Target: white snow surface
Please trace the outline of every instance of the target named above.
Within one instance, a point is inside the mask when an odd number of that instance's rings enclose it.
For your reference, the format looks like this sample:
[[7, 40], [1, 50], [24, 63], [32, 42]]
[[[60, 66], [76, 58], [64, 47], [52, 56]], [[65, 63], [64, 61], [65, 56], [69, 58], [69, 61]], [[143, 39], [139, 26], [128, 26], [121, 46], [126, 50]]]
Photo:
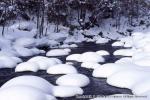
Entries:
[[80, 61], [81, 54], [72, 54], [68, 56], [67, 56], [66, 60], [76, 61]]
[[25, 62], [18, 64], [15, 69], [15, 72], [19, 72], [28, 71], [37, 72], [40, 68], [38, 64], [33, 62]]
[[50, 74], [73, 74], [78, 73], [75, 67], [71, 65], [65, 64], [58, 64], [53, 66], [52, 65], [49, 69], [48, 67], [47, 73]]
[[72, 86], [83, 87], [87, 86], [90, 82], [89, 78], [86, 76], [82, 74], [66, 74], [68, 75], [64, 75], [60, 77], [56, 80], [56, 84], [60, 85], [61, 86]]
[[107, 51], [105, 50], [104, 50], [100, 50], [96, 52], [98, 54], [102, 56], [106, 56], [111, 54]]
[[38, 56], [34, 57], [28, 60], [28, 62], [33, 62], [38, 64], [40, 68], [40, 70], [46, 70], [50, 67], [54, 65], [62, 63], [59, 59], [55, 58], [50, 58], [42, 56]]
[[26, 75], [22, 76], [16, 77], [8, 81], [3, 85], [2, 84], [1, 89], [2, 89], [18, 86], [28, 86], [38, 89], [43, 92], [48, 94], [52, 94], [53, 85], [44, 79], [37, 76]]
[[49, 94], [43, 92], [36, 88], [29, 86], [15, 86], [11, 87], [0, 89], [0, 96], [1, 100], [55, 100], [57, 99], [53, 96]]
[[53, 57], [54, 56], [62, 56], [69, 55], [69, 54], [71, 50], [69, 49], [54, 49], [49, 51], [48, 51], [46, 55], [47, 56]]
[[97, 63], [89, 62], [83, 62], [81, 65], [81, 67], [90, 69], [94, 69], [100, 67], [101, 67], [101, 65]]
[[83, 94], [83, 90], [79, 87], [73, 86], [55, 86], [53, 90], [53, 95], [57, 97], [70, 97], [78, 95], [82, 95]]

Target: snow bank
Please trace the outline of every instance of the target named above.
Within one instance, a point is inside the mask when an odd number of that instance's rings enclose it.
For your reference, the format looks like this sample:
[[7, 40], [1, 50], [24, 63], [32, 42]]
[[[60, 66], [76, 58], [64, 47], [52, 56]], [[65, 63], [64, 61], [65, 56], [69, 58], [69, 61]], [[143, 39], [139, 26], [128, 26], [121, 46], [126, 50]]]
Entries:
[[96, 39], [96, 44], [102, 44], [107, 43], [111, 40], [105, 38], [101, 38], [101, 36], [97, 41]]
[[81, 68], [82, 67], [90, 69], [94, 69], [98, 67], [101, 67], [101, 65], [97, 63], [89, 62], [84, 62], [81, 64]]
[[15, 72], [19, 72], [28, 71], [37, 72], [39, 69], [40, 68], [38, 64], [37, 63], [29, 62], [25, 62], [18, 64], [15, 69]]
[[38, 89], [43, 92], [46, 93], [51, 94], [52, 93], [53, 85], [44, 79], [36, 76], [32, 76], [26, 75], [24, 76], [20, 76], [12, 79], [7, 82], [3, 85], [2, 84], [1, 89], [9, 88], [17, 86], [28, 86]]
[[146, 78], [150, 77], [150, 75], [149, 71], [145, 70], [133, 69], [128, 69], [130, 70], [120, 71], [118, 72], [109, 77], [108, 76], [107, 83], [114, 86], [123, 88], [127, 88], [131, 89], [135, 84], [141, 81], [143, 80], [141, 79], [148, 77]]
[[69, 49], [54, 49], [49, 51], [48, 51], [46, 55], [47, 56], [61, 56], [68, 55], [69, 54], [71, 50]]
[[86, 52], [82, 54], [80, 58], [80, 61], [83, 62], [104, 62], [105, 60], [103, 57], [98, 54], [94, 52]]
[[77, 71], [75, 67], [71, 65], [63, 64], [57, 64], [59, 65], [55, 65], [49, 68], [48, 67], [47, 73], [50, 74], [73, 74], [77, 73]]
[[35, 57], [34, 57], [28, 60], [28, 62], [33, 62], [38, 64], [41, 70], [46, 70], [50, 67], [54, 65], [62, 63], [59, 59], [55, 58], [50, 58], [41, 56], [37, 56]]
[[71, 86], [55, 86], [53, 90], [53, 95], [57, 97], [70, 97], [78, 95], [82, 95], [83, 94], [83, 90], [79, 87]]
[[63, 86], [72, 86], [83, 87], [87, 86], [90, 82], [89, 78], [86, 76], [82, 74], [67, 74], [69, 75], [64, 75], [60, 77], [56, 80], [56, 84]]
[[55, 100], [57, 99], [53, 96], [45, 93], [36, 88], [28, 86], [16, 86], [7, 88], [4, 89], [0, 89], [0, 96], [1, 100]]
[[110, 55], [110, 53], [108, 51], [104, 50], [100, 50], [96, 52], [98, 54], [102, 56]]

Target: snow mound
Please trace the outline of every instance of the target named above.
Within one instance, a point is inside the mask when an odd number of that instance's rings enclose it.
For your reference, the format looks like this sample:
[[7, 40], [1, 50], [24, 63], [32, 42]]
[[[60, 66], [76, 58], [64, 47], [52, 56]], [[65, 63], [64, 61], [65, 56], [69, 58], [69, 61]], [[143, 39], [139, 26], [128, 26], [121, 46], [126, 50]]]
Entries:
[[130, 57], [124, 57], [120, 59], [115, 62], [117, 64], [132, 63], [133, 63], [133, 59]]
[[150, 81], [147, 77], [147, 79], [144, 79], [140, 82], [136, 84], [135, 85], [132, 89], [132, 92], [136, 95], [142, 95], [142, 94], [147, 92], [150, 91], [150, 88], [149, 84], [150, 86]]
[[107, 82], [109, 84], [113, 86], [124, 88], [128, 88], [131, 89], [136, 83], [140, 82], [143, 78], [150, 77], [150, 73], [146, 70], [132, 69], [128, 69], [130, 70], [120, 71], [119, 72], [112, 75], [113, 76], [108, 77]]
[[107, 51], [103, 50], [100, 50], [96, 52], [98, 54], [102, 56], [110, 55], [111, 54]]
[[27, 47], [27, 48], [36, 46], [36, 43], [34, 38], [22, 37], [23, 38], [18, 38], [14, 43], [14, 45], [23, 47]]
[[112, 63], [108, 63], [106, 64], [100, 66], [102, 67], [99, 67], [95, 69], [94, 68], [93, 75], [95, 77], [108, 78], [110, 76], [116, 73], [117, 72], [124, 70], [133, 69], [138, 68], [138, 66], [134, 64], [130, 63], [122, 63], [118, 64]]
[[134, 61], [135, 64], [141, 66], [145, 66], [150, 67], [150, 55], [149, 57], [145, 57]]
[[39, 69], [39, 65], [35, 63], [31, 62], [24, 62], [19, 64], [18, 64], [15, 69], [15, 72], [19, 72], [28, 71], [37, 72]]
[[69, 54], [71, 50], [69, 49], [54, 49], [49, 51], [48, 51], [46, 55], [47, 56], [52, 56], [50, 57], [55, 56], [64, 56]]
[[18, 54], [19, 56], [26, 57], [35, 55], [35, 52], [34, 52], [30, 49], [19, 46], [14, 46], [14, 48]]
[[81, 68], [82, 67], [90, 69], [94, 69], [98, 67], [101, 67], [101, 65], [97, 63], [91, 62], [85, 62], [81, 64]]
[[28, 86], [33, 87], [40, 90], [40, 91], [50, 94], [52, 93], [53, 85], [44, 79], [36, 76], [32, 76], [26, 75], [27, 76], [22, 76], [16, 77], [10, 80], [3, 85], [2, 84], [1, 89], [2, 89], [18, 86]]
[[75, 67], [71, 65], [63, 64], [57, 64], [59, 65], [55, 65], [49, 68], [48, 67], [47, 73], [50, 74], [73, 74], [77, 73], [77, 71]]
[[135, 50], [131, 49], [119, 49], [121, 50], [117, 50], [112, 54], [115, 55], [128, 56], [133, 56], [133, 55], [135, 52]]
[[60, 77], [56, 80], [56, 84], [63, 86], [72, 86], [83, 87], [87, 86], [90, 82], [89, 78], [86, 76], [82, 74], [67, 74], [69, 75], [64, 75]]
[[117, 46], [115, 47], [120, 46], [124, 46], [124, 43], [120, 41], [117, 41], [113, 43], [112, 46], [114, 47]]
[[19, 63], [21, 59], [20, 59], [16, 57], [12, 57], [4, 56], [0, 56], [0, 60], [1, 64], [0, 62], [0, 68], [14, 68], [17, 64], [18, 63]]
[[53, 90], [53, 95], [57, 97], [70, 97], [78, 95], [82, 95], [83, 94], [83, 90], [79, 87], [71, 86], [55, 86]]
[[111, 40], [104, 38], [100, 38], [102, 37], [98, 38], [98, 40], [96, 40], [96, 44], [102, 44], [107, 43]]
[[79, 61], [79, 60], [81, 56], [81, 54], [71, 54], [73, 55], [69, 55], [66, 59], [66, 60], [75, 61]]
[[69, 48], [70, 47], [71, 48], [75, 48], [79, 46], [75, 44], [68, 45], [70, 44], [64, 44], [60, 46], [62, 47], [60, 48]]
[[0, 89], [0, 96], [1, 100], [56, 100], [56, 98], [54, 96], [50, 95], [49, 95], [43, 92], [36, 88], [28, 86], [16, 86], [7, 88], [3, 89]]
[[41, 56], [38, 56], [34, 57], [28, 60], [28, 62], [33, 62], [38, 64], [40, 68], [40, 70], [46, 70], [50, 67], [54, 65], [62, 63], [59, 59], [55, 58], [50, 58]]
[[83, 62], [104, 62], [105, 60], [103, 57], [98, 54], [94, 52], [86, 52], [82, 54], [80, 58], [80, 61]]

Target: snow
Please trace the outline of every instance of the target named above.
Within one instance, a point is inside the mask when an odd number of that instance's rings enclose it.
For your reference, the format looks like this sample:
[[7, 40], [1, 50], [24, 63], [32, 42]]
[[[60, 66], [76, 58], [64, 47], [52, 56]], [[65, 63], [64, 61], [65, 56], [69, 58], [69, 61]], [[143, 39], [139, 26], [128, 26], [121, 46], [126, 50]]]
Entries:
[[110, 53], [108, 51], [104, 50], [100, 50], [96, 52], [98, 54], [102, 56], [110, 55]]
[[79, 46], [75, 44], [68, 45], [70, 44], [64, 44], [60, 46], [62, 47], [60, 48], [69, 48], [70, 47], [71, 48], [75, 48]]
[[134, 49], [119, 49], [121, 50], [117, 50], [112, 54], [115, 55], [128, 56], [134, 56], [132, 55], [136, 52], [135, 51]]
[[80, 61], [83, 62], [104, 62], [105, 60], [103, 57], [98, 54], [94, 52], [86, 52], [82, 54], [80, 58]]
[[132, 89], [133, 86], [137, 83], [141, 81], [142, 81], [143, 78], [147, 78], [150, 77], [149, 70], [148, 72], [146, 68], [145, 70], [143, 69], [144, 70], [140, 69], [142, 70], [138, 69], [127, 69], [129, 70], [120, 71], [116, 73], [109, 77], [108, 76], [107, 83], [109, 84], [117, 87], [126, 88]]
[[136, 95], [141, 95], [149, 91], [150, 91], [150, 85], [149, 87], [150, 82], [149, 78], [145, 78], [147, 79], [144, 79], [140, 82], [139, 82], [132, 87], [132, 92]]
[[83, 90], [79, 87], [71, 86], [55, 86], [53, 90], [53, 95], [57, 97], [70, 97], [78, 95], [82, 95], [83, 94]]
[[40, 68], [40, 70], [46, 70], [50, 67], [54, 65], [62, 63], [59, 59], [55, 58], [50, 58], [41, 56], [38, 56], [34, 57], [28, 60], [28, 62], [34, 62], [38, 64]]
[[18, 63], [19, 63], [21, 59], [20, 59], [16, 57], [17, 58], [6, 56], [0, 56], [0, 60], [1, 64], [0, 62], [0, 68], [14, 68], [17, 64]]
[[50, 74], [73, 74], [77, 73], [77, 71], [75, 67], [71, 65], [63, 64], [59, 64], [52, 66], [49, 68], [48, 67], [47, 73]]
[[68, 56], [67, 56], [66, 60], [75, 61], [80, 61], [79, 58], [80, 60], [81, 54], [72, 54]]
[[56, 80], [56, 84], [60, 85], [61, 86], [72, 86], [83, 87], [87, 86], [90, 82], [89, 78], [86, 76], [82, 74], [66, 74], [68, 75], [64, 75], [60, 77]]
[[3, 85], [2, 84], [1, 89], [9, 88], [17, 86], [28, 86], [38, 89], [43, 92], [49, 94], [51, 94], [52, 93], [53, 85], [44, 79], [36, 76], [25, 75], [23, 76], [16, 77], [8, 81]]
[[28, 71], [37, 72], [39, 69], [39, 65], [37, 63], [31, 62], [24, 62], [19, 64], [18, 64], [15, 69], [15, 72], [19, 72]]
[[124, 57], [120, 59], [115, 62], [117, 64], [132, 63], [133, 63], [133, 59], [130, 57]]
[[16, 39], [16, 42], [15, 40], [14, 45], [18, 46], [30, 48], [28, 47], [34, 47], [36, 43], [34, 38], [24, 37]]
[[52, 56], [50, 57], [55, 56], [61, 56], [68, 55], [69, 54], [71, 50], [67, 49], [55, 49], [48, 51], [46, 55], [47, 56]]
[[101, 65], [97, 63], [89, 62], [83, 62], [81, 65], [81, 67], [90, 69], [94, 69], [98, 67], [101, 67]]
[[55, 100], [57, 99], [53, 96], [45, 93], [36, 88], [28, 86], [13, 86], [15, 87], [3, 88], [5, 89], [0, 89], [0, 96], [1, 100]]
[[96, 40], [96, 44], [102, 44], [107, 43], [111, 40], [104, 38], [100, 38], [102, 37], [98, 38], [98, 40]]
[[26, 48], [19, 46], [14, 46], [14, 48], [19, 55], [19, 56], [26, 57], [32, 56], [38, 54], [32, 51], [34, 50]]
[[150, 67], [150, 56], [148, 57], [144, 57], [140, 59], [134, 61], [135, 64], [137, 65]]
[[120, 41], [117, 41], [113, 43], [112, 46], [115, 47], [120, 46], [124, 46], [124, 43]]

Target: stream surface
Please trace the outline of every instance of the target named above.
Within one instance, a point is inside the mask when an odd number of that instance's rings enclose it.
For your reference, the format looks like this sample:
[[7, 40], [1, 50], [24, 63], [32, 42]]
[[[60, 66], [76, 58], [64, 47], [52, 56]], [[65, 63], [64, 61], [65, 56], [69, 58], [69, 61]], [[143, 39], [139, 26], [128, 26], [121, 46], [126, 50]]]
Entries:
[[[94, 78], [92, 75], [93, 70], [80, 67], [81, 63], [77, 62], [73, 62], [74, 66], [77, 68], [78, 72], [84, 74], [89, 77], [90, 80], [90, 84], [87, 86], [83, 88], [84, 92], [84, 95], [91, 96], [89, 95], [98, 96], [105, 96], [115, 94], [132, 94], [131, 90], [123, 88], [119, 88], [111, 86], [106, 83], [106, 79], [98, 78]], [[72, 52], [69, 54], [82, 53], [90, 51], [95, 51], [93, 52], [100, 50], [105, 50], [109, 52], [110, 54], [109, 56], [105, 56], [106, 62], [104, 63], [112, 63], [119, 59], [123, 57], [124, 56], [114, 56], [113, 53], [114, 51], [123, 48], [121, 47], [113, 47], [110, 45], [114, 42], [112, 41], [106, 44], [102, 44], [88, 43], [81, 43], [77, 45], [80, 47], [76, 48], [71, 48]], [[0, 86], [4, 84], [6, 82], [12, 78], [23, 75], [34, 75], [39, 76], [47, 80], [51, 83], [55, 85], [57, 84], [55, 83], [58, 77], [62, 76], [60, 75], [50, 75], [45, 72], [47, 71], [39, 71], [35, 73], [33, 72], [27, 72], [15, 73], [14, 69], [8, 69], [4, 68], [6, 69], [0, 69]], [[83, 98], [72, 97], [68, 98], [58, 98], [58, 100], [88, 100], [88, 98]], [[63, 56], [61, 57], [56, 57], [63, 61], [64, 64], [67, 61], [65, 60], [67, 56]], [[26, 61], [32, 57], [28, 57], [26, 58], [22, 58], [24, 62], [25, 61]], [[51, 49], [44, 47], [39, 49], [43, 49], [47, 51]], [[42, 56], [45, 56], [45, 54], [42, 54]]]

